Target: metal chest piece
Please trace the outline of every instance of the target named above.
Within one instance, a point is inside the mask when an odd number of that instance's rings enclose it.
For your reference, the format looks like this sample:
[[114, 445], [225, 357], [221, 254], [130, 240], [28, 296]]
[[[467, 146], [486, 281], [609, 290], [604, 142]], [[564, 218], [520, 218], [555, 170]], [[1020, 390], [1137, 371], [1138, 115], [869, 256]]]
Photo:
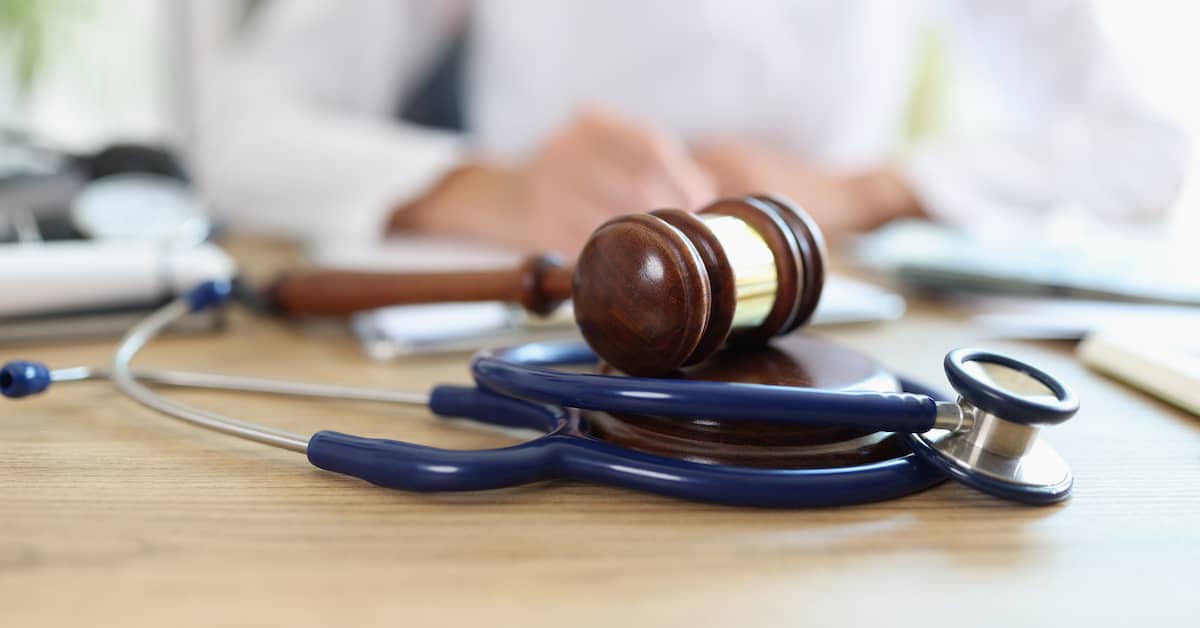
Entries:
[[956, 430], [934, 430], [921, 434], [908, 434], [908, 441], [914, 452], [949, 476], [973, 488], [1001, 498], [1032, 504], [1047, 504], [1065, 500], [1072, 490], [1073, 478], [1068, 464], [1050, 445], [1038, 437], [1041, 426], [1063, 422], [1075, 414], [1079, 406], [1077, 398], [1062, 382], [1040, 370], [1005, 355], [975, 350], [963, 349], [950, 353], [944, 362], [948, 378], [961, 397], [958, 402], [962, 427]]

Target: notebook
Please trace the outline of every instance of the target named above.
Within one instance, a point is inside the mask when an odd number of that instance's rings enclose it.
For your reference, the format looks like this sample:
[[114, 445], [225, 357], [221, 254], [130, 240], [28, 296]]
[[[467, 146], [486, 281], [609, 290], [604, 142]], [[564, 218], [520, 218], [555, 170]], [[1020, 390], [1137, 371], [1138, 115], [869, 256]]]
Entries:
[[1101, 329], [1092, 333], [1078, 346], [1077, 355], [1088, 366], [1123, 381], [1200, 417], [1200, 337], [1195, 320], [1183, 320], [1174, 324], [1158, 323], [1151, 325], [1122, 325]]

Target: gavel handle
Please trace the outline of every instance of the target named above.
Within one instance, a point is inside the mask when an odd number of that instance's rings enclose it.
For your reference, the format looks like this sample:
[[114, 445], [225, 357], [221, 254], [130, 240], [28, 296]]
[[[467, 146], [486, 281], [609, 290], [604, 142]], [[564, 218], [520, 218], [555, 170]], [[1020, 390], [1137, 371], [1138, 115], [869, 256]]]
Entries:
[[494, 271], [393, 273], [385, 272], [366, 272], [316, 269], [291, 271], [281, 275], [267, 291], [268, 301], [276, 312], [286, 315], [345, 315], [362, 310], [395, 305], [446, 302], [502, 301], [518, 304], [531, 313], [546, 315], [571, 296], [572, 270], [564, 266], [554, 257], [542, 255], [529, 258], [516, 268]]

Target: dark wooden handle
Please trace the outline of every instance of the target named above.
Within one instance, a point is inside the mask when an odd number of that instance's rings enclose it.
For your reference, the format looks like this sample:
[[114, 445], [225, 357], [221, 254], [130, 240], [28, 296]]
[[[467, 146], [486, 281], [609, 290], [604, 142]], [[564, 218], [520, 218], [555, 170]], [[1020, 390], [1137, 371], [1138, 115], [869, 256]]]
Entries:
[[548, 314], [571, 295], [572, 270], [563, 266], [556, 258], [544, 255], [529, 258], [521, 266], [507, 270], [487, 271], [402, 273], [349, 271], [321, 269], [291, 271], [280, 276], [268, 290], [267, 296], [271, 305], [277, 312], [287, 315], [345, 315], [362, 310], [395, 305], [446, 302], [502, 301], [519, 304], [530, 312], [541, 315]]

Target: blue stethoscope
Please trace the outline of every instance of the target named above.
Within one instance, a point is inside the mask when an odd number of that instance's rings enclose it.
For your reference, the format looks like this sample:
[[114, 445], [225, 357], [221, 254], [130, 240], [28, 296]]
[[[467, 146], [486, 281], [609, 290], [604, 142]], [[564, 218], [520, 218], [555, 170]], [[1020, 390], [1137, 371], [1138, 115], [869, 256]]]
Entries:
[[[841, 392], [767, 385], [624, 377], [568, 372], [555, 367], [595, 362], [595, 355], [580, 343], [536, 343], [476, 354], [471, 365], [476, 387], [440, 386], [425, 394], [172, 371], [131, 369], [131, 360], [163, 329], [190, 312], [220, 306], [232, 292], [226, 281], [205, 284], [148, 316], [129, 331], [118, 346], [109, 370], [80, 367], [53, 370], [34, 362], [11, 362], [0, 369], [0, 393], [14, 399], [43, 392], [51, 383], [107, 378], [127, 396], [168, 416], [223, 433], [305, 454], [314, 466], [392, 488], [421, 492], [486, 490], [563, 477], [596, 482], [682, 498], [735, 505], [771, 507], [829, 506], [885, 500], [923, 490], [949, 477], [996, 496], [1030, 504], [1054, 503], [1068, 497], [1073, 480], [1066, 462], [1038, 436], [1038, 426], [1063, 422], [1075, 414], [1079, 403], [1068, 387], [1042, 371], [1002, 354], [960, 349], [947, 355], [944, 368], [960, 400], [941, 401], [936, 393], [906, 381], [903, 393]], [[633, 451], [590, 435], [584, 411], [840, 426], [902, 433], [912, 453], [873, 463], [827, 469], [774, 469], [710, 464]], [[146, 384], [424, 405], [439, 416], [464, 418], [504, 427], [534, 429], [544, 435], [515, 446], [486, 450], [456, 451], [323, 430], [309, 437], [203, 410], [159, 395]]]

